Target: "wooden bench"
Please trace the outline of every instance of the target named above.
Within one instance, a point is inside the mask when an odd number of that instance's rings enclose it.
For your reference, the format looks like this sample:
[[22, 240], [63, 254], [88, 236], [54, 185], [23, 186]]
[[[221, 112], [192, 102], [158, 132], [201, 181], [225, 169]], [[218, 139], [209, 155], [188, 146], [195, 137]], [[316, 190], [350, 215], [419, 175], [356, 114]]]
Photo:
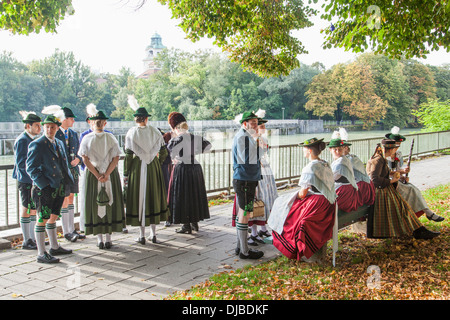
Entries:
[[356, 210], [348, 213], [341, 210], [337, 209], [337, 213], [335, 216], [335, 221], [333, 229], [332, 241], [333, 263], [333, 267], [335, 267], [335, 263], [336, 253], [338, 250], [338, 232], [343, 229], [357, 222], [363, 221], [367, 220], [369, 212], [371, 208], [367, 205], [363, 205]]

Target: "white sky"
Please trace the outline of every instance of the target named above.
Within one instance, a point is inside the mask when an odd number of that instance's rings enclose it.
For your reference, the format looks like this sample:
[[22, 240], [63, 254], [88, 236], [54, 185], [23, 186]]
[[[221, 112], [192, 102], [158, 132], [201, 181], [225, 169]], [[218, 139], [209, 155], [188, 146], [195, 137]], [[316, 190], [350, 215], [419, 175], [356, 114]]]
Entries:
[[[169, 48], [178, 48], [185, 51], [193, 52], [197, 49], [211, 49], [220, 52], [218, 48], [212, 45], [212, 39], [204, 39], [196, 43], [186, 39], [183, 31], [177, 25], [177, 21], [171, 18], [170, 10], [155, 0], [148, 0], [144, 7], [136, 11], [135, 7], [139, 0], [72, 0], [76, 13], [62, 21], [56, 34], [48, 34], [43, 31], [39, 34], [34, 34], [27, 36], [12, 35], [7, 31], [0, 31], [0, 52], [7, 51], [13, 52], [13, 56], [21, 62], [27, 63], [35, 59], [42, 59], [49, 56], [58, 48], [62, 51], [73, 51], [76, 58], [96, 71], [113, 73], [117, 74], [119, 69], [123, 66], [128, 67], [137, 75], [144, 71], [142, 61], [145, 56], [145, 47], [150, 44], [150, 38], [156, 32], [161, 35], [163, 44]], [[329, 23], [315, 18], [313, 27], [296, 32], [308, 51], [309, 55], [301, 55], [299, 58], [302, 63], [311, 64], [317, 61], [321, 62], [328, 68], [337, 63], [351, 61], [357, 56], [350, 52], [346, 52], [342, 49], [322, 49], [323, 37], [320, 33], [320, 29], [329, 27]], [[450, 62], [450, 54], [441, 49], [429, 55], [428, 59], [419, 61], [429, 64], [438, 65]]]

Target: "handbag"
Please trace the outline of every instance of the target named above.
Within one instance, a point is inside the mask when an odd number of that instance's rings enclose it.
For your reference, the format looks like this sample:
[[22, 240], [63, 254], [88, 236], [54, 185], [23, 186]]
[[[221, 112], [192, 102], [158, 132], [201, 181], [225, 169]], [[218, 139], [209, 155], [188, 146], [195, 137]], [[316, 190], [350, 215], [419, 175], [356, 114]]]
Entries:
[[106, 206], [109, 202], [109, 197], [106, 191], [105, 185], [103, 184], [102, 183], [101, 189], [98, 194], [97, 197], [96, 202], [98, 206]]
[[265, 205], [263, 201], [261, 200], [255, 200], [253, 206], [253, 212], [250, 212], [250, 213], [249, 217], [252, 218], [259, 217], [263, 217], [265, 214]]

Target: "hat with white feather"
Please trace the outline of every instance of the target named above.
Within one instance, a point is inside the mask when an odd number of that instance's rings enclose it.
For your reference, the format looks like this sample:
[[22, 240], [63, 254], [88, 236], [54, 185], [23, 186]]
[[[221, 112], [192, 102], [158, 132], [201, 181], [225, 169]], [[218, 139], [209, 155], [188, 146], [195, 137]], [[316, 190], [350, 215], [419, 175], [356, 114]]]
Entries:
[[136, 112], [132, 115], [135, 117], [149, 117], [150, 115], [144, 107], [140, 107], [137, 100], [134, 95], [128, 95], [128, 103], [131, 109]]
[[58, 105], [50, 105], [43, 108], [42, 113], [47, 115], [47, 116], [41, 123], [42, 125], [47, 124], [55, 124], [59, 126], [61, 126], [62, 122], [65, 118], [65, 114], [63, 109]]
[[261, 109], [259, 109], [255, 114], [258, 118], [258, 125], [260, 125], [264, 124], [268, 122], [268, 120], [262, 118], [264, 118], [266, 114], [266, 111]]
[[406, 137], [403, 136], [399, 134], [400, 129], [398, 126], [394, 126], [391, 130], [392, 131], [388, 133], [384, 136], [388, 139], [394, 140], [398, 142], [402, 142], [406, 140]]
[[22, 122], [25, 123], [31, 124], [35, 122], [40, 122], [43, 120], [38, 116], [37, 116], [35, 112], [31, 111], [19, 111], [19, 114], [23, 117]]
[[97, 110], [97, 108], [94, 104], [90, 103], [92, 104], [88, 104], [86, 108], [86, 113], [87, 111], [88, 116], [87, 120], [105, 120], [109, 119], [102, 110]]
[[348, 133], [345, 128], [339, 128], [339, 131], [340, 137], [344, 142], [344, 146], [349, 146], [353, 144], [347, 142], [348, 140]]
[[344, 146], [344, 142], [341, 137], [340, 132], [335, 130], [332, 135], [331, 139], [328, 145], [329, 148], [333, 148], [340, 147]]

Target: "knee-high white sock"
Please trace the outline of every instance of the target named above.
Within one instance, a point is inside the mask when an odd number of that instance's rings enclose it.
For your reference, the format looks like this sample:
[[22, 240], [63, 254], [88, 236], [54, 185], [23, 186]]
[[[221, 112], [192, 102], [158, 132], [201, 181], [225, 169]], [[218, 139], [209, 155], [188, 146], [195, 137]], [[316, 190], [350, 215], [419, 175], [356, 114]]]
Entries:
[[257, 225], [255, 224], [254, 223], [251, 227], [251, 235], [255, 237], [258, 235], [257, 229]]
[[40, 226], [36, 225], [35, 228], [35, 235], [38, 252], [38, 255], [43, 255], [46, 250], [45, 247], [45, 226]]
[[111, 242], [111, 234], [107, 233], [106, 235], [105, 233], [105, 242]]
[[60, 210], [62, 224], [63, 234], [65, 235], [69, 233], [70, 233], [69, 228], [69, 218], [68, 209], [67, 207], [65, 208], [61, 208], [61, 212]]
[[57, 241], [57, 236], [56, 223], [46, 223], [46, 227], [47, 234], [49, 238], [50, 245], [52, 249], [58, 249], [59, 247], [59, 245]]
[[151, 224], [150, 227], [150, 236], [152, 239], [155, 235], [156, 237], [156, 226], [155, 224]]
[[75, 228], [74, 223], [74, 206], [73, 204], [69, 204], [68, 207], [68, 218], [69, 216], [68, 223], [68, 229], [69, 233], [70, 233], [74, 232]]
[[98, 234], [97, 236], [97, 240], [98, 244], [102, 242], [103, 242], [103, 234]]
[[240, 244], [240, 252], [245, 255], [248, 255], [249, 248], [248, 247], [247, 238], [248, 228], [248, 224], [244, 223], [241, 223], [237, 222], [236, 225], [237, 230]]
[[23, 244], [27, 244], [26, 243], [30, 238], [30, 217], [20, 217], [20, 224], [23, 236]]
[[34, 241], [36, 241], [35, 234], [36, 219], [36, 215], [30, 215], [30, 238]]

